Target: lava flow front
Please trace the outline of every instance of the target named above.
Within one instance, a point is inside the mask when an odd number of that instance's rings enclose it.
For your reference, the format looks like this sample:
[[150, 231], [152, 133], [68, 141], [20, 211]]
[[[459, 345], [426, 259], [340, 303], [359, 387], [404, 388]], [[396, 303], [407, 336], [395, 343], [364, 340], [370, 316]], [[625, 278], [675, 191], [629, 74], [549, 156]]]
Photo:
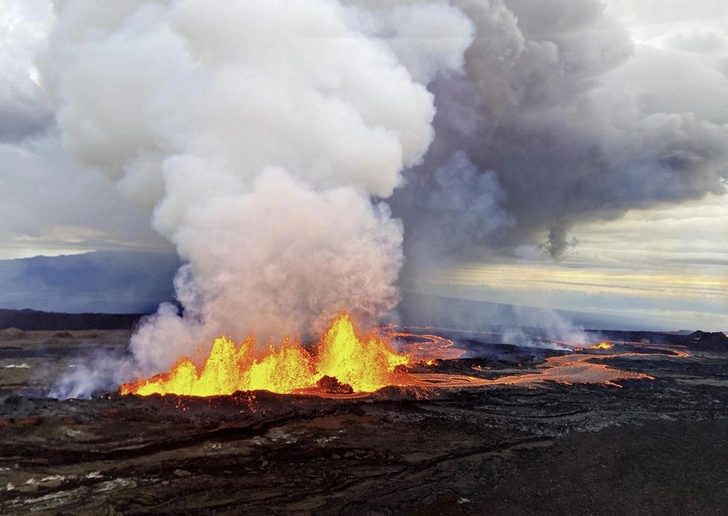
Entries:
[[316, 388], [329, 377], [327, 384], [346, 392], [349, 385], [354, 392], [373, 392], [385, 386], [398, 383], [395, 367], [408, 364], [410, 357], [396, 353], [379, 335], [372, 334], [362, 337], [358, 336], [349, 315], [343, 312], [334, 322], [313, 351], [309, 351], [296, 340], [287, 339], [277, 348], [271, 346], [262, 353], [258, 352], [255, 338], [251, 335], [238, 347], [226, 337], [220, 337], [215, 340], [208, 356], [201, 368], [197, 367], [189, 357], [181, 358], [169, 371], [151, 378], [120, 385], [121, 394], [151, 395], [156, 393], [198, 396], [228, 395], [236, 391], [265, 390], [277, 393], [294, 393]]

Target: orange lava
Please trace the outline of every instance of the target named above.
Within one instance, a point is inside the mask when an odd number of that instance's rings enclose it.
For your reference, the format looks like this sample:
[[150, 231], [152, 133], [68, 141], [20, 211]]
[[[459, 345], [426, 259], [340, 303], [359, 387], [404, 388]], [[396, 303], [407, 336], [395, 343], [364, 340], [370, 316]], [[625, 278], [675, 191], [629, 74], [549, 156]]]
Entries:
[[[431, 367], [439, 367], [439, 360], [459, 359], [466, 351], [458, 348], [453, 340], [430, 333], [422, 334], [407, 333], [392, 326], [383, 329], [384, 338], [378, 334], [358, 335], [349, 316], [343, 312], [313, 349], [304, 348], [298, 340], [286, 339], [276, 348], [272, 346], [262, 352], [258, 351], [254, 337], [250, 336], [238, 346], [224, 336], [216, 339], [204, 364], [198, 366], [189, 358], [181, 358], [168, 373], [120, 386], [121, 394], [151, 395], [156, 393], [195, 396], [229, 395], [237, 391], [265, 390], [283, 394], [305, 394], [336, 398], [360, 398], [387, 386], [413, 387], [427, 393], [431, 389], [454, 389], [508, 385], [534, 386], [551, 382], [566, 384], [600, 384], [618, 387], [621, 380], [653, 380], [646, 374], [616, 369], [597, 362], [614, 357], [635, 357], [648, 356], [638, 352], [589, 354], [576, 353], [552, 357], [534, 368], [504, 371], [504, 376], [484, 378], [478, 374], [485, 370], [475, 365], [476, 376], [438, 372], [402, 372], [396, 366], [412, 366], [417, 363]], [[324, 376], [335, 377], [340, 383], [350, 385], [354, 393], [327, 390], [317, 384]], [[643, 346], [666, 351], [668, 357], [687, 357], [689, 352], [664, 346], [639, 344]], [[614, 343], [601, 342], [590, 349], [613, 350]], [[406, 354], [398, 353], [388, 344], [395, 339]]]
[[[655, 378], [643, 373], [615, 369], [603, 364], [592, 362], [596, 357], [583, 354], [571, 354], [548, 358], [545, 363], [537, 367], [540, 371], [535, 373], [507, 376], [493, 380], [491, 384], [525, 385], [551, 381], [556, 383], [567, 384], [602, 384], [617, 387], [622, 387], [616, 382], [624, 380], [651, 380]], [[625, 355], [599, 355], [599, 360], [609, 358]], [[641, 356], [636, 353], [631, 356]]]
[[590, 349], [606, 350], [610, 350], [614, 347], [613, 344], [611, 344], [603, 341], [598, 344], [590, 346]]
[[271, 347], [259, 354], [254, 336], [250, 336], [238, 347], [225, 336], [215, 339], [209, 355], [201, 367], [196, 366], [189, 357], [182, 358], [166, 373], [131, 383], [122, 384], [119, 389], [121, 394], [136, 394], [140, 395], [169, 394], [200, 396], [228, 395], [238, 391], [263, 390], [284, 394], [300, 392], [317, 387], [317, 382], [324, 376], [334, 377], [340, 382], [351, 386], [355, 392], [373, 392], [387, 385], [398, 384], [397, 378], [404, 375], [395, 373], [395, 367], [409, 363], [411, 357], [396, 353], [385, 340], [374, 334], [358, 336], [349, 315], [345, 311], [334, 322], [313, 351], [305, 349], [298, 340], [285, 339], [278, 348]]
[[432, 365], [436, 359], [447, 360], [451, 360], [461, 358], [466, 352], [466, 350], [457, 348], [453, 340], [433, 334], [418, 333], [416, 334], [398, 330], [393, 324], [385, 328], [387, 338], [394, 340], [398, 340], [400, 347], [414, 360], [424, 362], [428, 365]]

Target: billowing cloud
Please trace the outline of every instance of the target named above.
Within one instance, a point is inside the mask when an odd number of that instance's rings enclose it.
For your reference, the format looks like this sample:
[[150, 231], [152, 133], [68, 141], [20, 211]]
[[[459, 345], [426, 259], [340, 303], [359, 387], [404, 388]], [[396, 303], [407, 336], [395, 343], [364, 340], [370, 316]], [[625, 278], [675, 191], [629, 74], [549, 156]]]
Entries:
[[0, 5], [0, 143], [0, 217], [3, 222], [0, 228], [0, 258], [13, 258], [42, 254], [52, 255], [106, 249], [169, 249], [168, 245], [151, 231], [147, 217], [135, 206], [122, 198], [115, 189], [114, 185], [94, 171], [81, 168], [70, 158], [61, 144], [59, 133], [55, 125], [52, 101], [44, 87], [37, 64], [44, 60], [49, 32], [56, 20], [52, 3], [46, 0], [1, 0]]
[[[424, 209], [439, 188], [437, 179], [456, 153], [464, 153], [479, 172], [462, 191], [477, 191], [484, 176], [498, 182], [486, 204], [497, 204], [507, 216], [482, 215], [474, 225], [475, 210], [466, 195], [448, 205], [459, 205], [459, 213], [449, 216], [449, 235], [462, 235], [462, 244], [452, 246], [453, 254], [481, 240], [479, 236], [499, 218], [504, 231], [490, 231], [490, 239], [474, 253], [483, 257], [494, 251], [510, 254], [521, 245], [540, 245], [556, 258], [572, 246], [569, 230], [575, 223], [619, 218], [630, 209], [645, 209], [665, 203], [678, 203], [724, 192], [728, 171], [728, 101], [722, 37], [715, 33], [675, 35], [648, 41], [635, 41], [616, 13], [597, 0], [528, 2], [520, 0], [483, 2], [455, 1], [476, 23], [477, 38], [465, 55], [466, 76], [442, 76], [432, 84], [439, 108], [435, 123], [437, 137], [425, 163], [407, 173], [408, 186], [394, 197], [394, 213], [403, 217], [413, 249], [437, 248], [435, 240], [427, 238], [428, 213], [437, 214]], [[412, 195], [422, 200], [412, 203]]]
[[[143, 1], [114, 4], [109, 9], [95, 1], [77, 0], [63, 3], [44, 76], [57, 102], [57, 117], [65, 146], [79, 162], [104, 172], [127, 198], [151, 210], [153, 227], [175, 245], [182, 259], [189, 262], [176, 278], [177, 295], [185, 310], [182, 318], [165, 307], [134, 338], [131, 346], [140, 365], [151, 370], [168, 367], [176, 358], [222, 332], [239, 339], [254, 330], [262, 339], [290, 334], [318, 335], [340, 310], [346, 308], [363, 324], [373, 324], [394, 309], [399, 299], [395, 284], [403, 261], [401, 222], [392, 219], [389, 207], [374, 199], [388, 198], [401, 183], [401, 170], [419, 164], [433, 139], [434, 102], [425, 84], [441, 70], [456, 74], [462, 70], [464, 52], [473, 38], [473, 25], [460, 10], [435, 2], [385, 11], [347, 7], [335, 1], [219, 1], [184, 0], [170, 3]], [[431, 45], [409, 45], [411, 38], [431, 38]]]
[[[250, 273], [236, 260], [223, 275], [210, 266], [221, 258], [200, 243], [213, 234], [233, 256], [255, 250], [250, 263], [271, 265], [258, 286], [241, 279], [235, 288], [250, 290], [263, 308], [249, 316], [262, 321], [269, 308], [256, 293], [272, 285], [271, 296], [283, 299], [274, 318], [296, 306], [310, 306], [285, 325], [313, 330], [340, 299], [299, 297], [294, 291], [312, 286], [280, 273], [296, 261], [274, 246], [239, 245], [219, 232], [252, 235], [256, 227], [285, 241], [291, 234], [334, 235], [344, 226], [360, 237], [296, 251], [317, 261], [340, 253], [366, 260], [371, 276], [355, 275], [368, 289], [359, 308], [364, 317], [377, 318], [396, 303], [395, 279], [404, 258], [398, 244], [404, 233], [406, 262], [417, 266], [464, 256], [494, 262], [508, 255], [533, 260], [545, 256], [581, 256], [597, 236], [621, 249], [663, 232], [633, 226], [634, 212], [689, 204], [711, 194], [723, 202], [728, 171], [728, 46], [724, 0], [677, 1], [521, 0], [375, 0], [317, 1], [304, 9], [297, 1], [282, 13], [279, 2], [202, 3], [193, 1], [56, 2], [60, 23], [49, 0], [0, 0], [0, 171], [2, 175], [0, 244], [5, 256], [39, 251], [161, 247], [149, 222], [190, 261], [197, 263], [196, 282], [178, 282], [192, 304], [199, 292], [214, 300], [229, 279]], [[314, 228], [309, 233], [279, 226], [275, 214], [284, 212]], [[623, 219], [626, 230], [603, 236], [596, 223]], [[249, 327], [248, 322], [222, 320], [216, 329]], [[55, 26], [50, 55], [44, 55], [50, 26]], [[71, 162], [67, 150], [86, 167], [102, 171], [107, 178]], [[678, 244], [670, 252], [670, 260], [680, 260]], [[322, 275], [314, 266], [296, 273]], [[39, 55], [46, 75], [40, 76], [36, 65]], [[242, 313], [234, 295], [228, 303]], [[254, 204], [268, 217], [249, 211]], [[717, 259], [712, 246], [706, 262]], [[342, 267], [336, 277], [353, 274]], [[345, 281], [341, 293], [354, 288]]]
[[49, 29], [53, 21], [53, 13], [51, 5], [45, 0], [1, 0], [0, 5], [0, 91], [0, 141], [14, 142], [46, 126], [52, 119], [52, 110], [38, 83], [39, 75], [36, 65], [36, 60], [45, 45]]

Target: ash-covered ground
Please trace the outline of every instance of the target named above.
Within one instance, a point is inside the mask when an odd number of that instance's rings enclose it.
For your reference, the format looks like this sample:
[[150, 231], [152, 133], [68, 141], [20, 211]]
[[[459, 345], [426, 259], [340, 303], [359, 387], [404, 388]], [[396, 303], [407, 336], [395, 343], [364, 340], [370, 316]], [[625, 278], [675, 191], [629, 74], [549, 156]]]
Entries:
[[[260, 392], [205, 399], [170, 396], [124, 397], [111, 393], [89, 400], [55, 400], [44, 397], [60, 374], [81, 365], [84, 357], [100, 352], [122, 355], [130, 333], [124, 331], [27, 332], [2, 330], [0, 344], [0, 514], [43, 513], [77, 515], [122, 514], [438, 514], [559, 515], [728, 514], [728, 340], [721, 334], [668, 335], [664, 334], [609, 333], [601, 336], [616, 344], [611, 351], [585, 350], [576, 362], [567, 351], [509, 346], [471, 335], [446, 335], [470, 351], [463, 357], [412, 367], [412, 374], [440, 373], [500, 381], [489, 385], [467, 388], [390, 387], [364, 398], [338, 400], [312, 396], [284, 396]], [[598, 381], [611, 369], [654, 378]], [[598, 383], [578, 383], [579, 377]]]

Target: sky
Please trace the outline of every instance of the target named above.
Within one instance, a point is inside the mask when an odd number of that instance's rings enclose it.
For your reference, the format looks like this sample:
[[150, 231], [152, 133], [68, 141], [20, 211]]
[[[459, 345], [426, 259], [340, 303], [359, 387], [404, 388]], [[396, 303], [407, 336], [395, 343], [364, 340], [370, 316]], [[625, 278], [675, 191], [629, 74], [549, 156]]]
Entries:
[[[472, 225], [464, 224], [462, 212], [455, 213], [457, 230], [443, 229], [450, 250], [445, 259], [419, 260], [422, 248], [432, 249], [434, 243], [417, 235], [433, 232], [417, 223], [428, 218], [417, 211], [410, 212], [405, 193], [393, 195], [394, 214], [404, 219], [406, 266], [400, 285], [406, 291], [625, 317], [639, 317], [646, 324], [667, 329], [698, 328], [716, 331], [728, 331], [728, 198], [711, 186], [670, 190], [636, 200], [626, 194], [614, 205], [596, 205], [604, 197], [595, 195], [595, 210], [589, 211], [590, 193], [583, 193], [560, 227], [545, 198], [543, 211], [523, 209], [522, 204], [540, 204], [535, 192], [526, 193], [509, 158], [478, 156], [476, 151], [467, 151], [487, 196], [463, 197], [480, 216]], [[174, 252], [174, 246], [151, 227], [149, 208], [122, 195], [120, 187], [97, 170], [77, 163], [69, 154], [63, 132], [55, 120], [59, 91], [47, 86], [43, 70], [50, 68], [47, 46], [56, 16], [48, 0], [0, 0], [0, 256], [0, 260], [44, 255], [54, 256], [92, 251], [134, 250]], [[622, 85], [639, 84], [642, 102], [649, 102], [656, 112], [688, 114], [698, 120], [709, 120], [717, 129], [703, 139], [719, 149], [728, 128], [728, 4], [721, 0], [610, 0], [606, 9], [625, 28], [633, 49], [588, 78], [604, 120], [620, 107], [618, 96], [630, 94]], [[456, 106], [450, 110], [446, 97], [457, 82], [434, 81], [439, 120], [435, 120], [435, 140], [430, 151], [434, 156], [454, 138], [447, 113], [459, 113]], [[503, 71], [487, 60], [477, 63], [473, 48], [464, 71], [492, 89]], [[520, 1], [506, 2], [526, 35], [539, 33], [540, 25], [518, 10]], [[725, 157], [711, 147], [706, 150], [724, 174], [714, 185], [725, 184]], [[487, 246], [473, 237], [489, 221], [494, 221], [486, 232]], [[502, 116], [486, 99], [483, 118]], [[564, 12], [574, 12], [579, 2], [563, 0]], [[661, 172], [643, 172], [646, 178], [628, 184], [629, 189]], [[641, 126], [631, 126], [635, 141], [641, 141]], [[425, 160], [424, 166], [435, 170], [442, 162]], [[639, 151], [655, 143], [645, 138]], [[563, 33], [552, 36], [557, 41], [572, 35]], [[674, 159], [691, 159], [687, 150]], [[462, 231], [467, 244], [454, 239]], [[603, 142], [610, 137], [605, 124]], [[416, 176], [405, 176], [411, 186]], [[622, 153], [628, 147], [613, 144]], [[540, 118], [523, 118], [535, 124]], [[567, 161], [555, 168], [573, 166]], [[599, 24], [585, 30], [599, 31]], [[569, 84], [554, 86], [563, 91]], [[555, 134], [561, 130], [553, 120]], [[437, 220], [447, 220], [434, 211]], [[476, 43], [486, 36], [478, 33]]]
[[631, 212], [621, 221], [585, 225], [572, 230], [580, 244], [558, 263], [546, 258], [519, 260], [463, 263], [417, 275], [428, 280], [410, 279], [412, 291], [467, 299], [581, 312], [612, 317], [617, 321], [639, 321], [643, 327], [676, 331], [680, 329], [707, 328], [720, 332], [726, 325], [726, 308], [728, 304], [728, 278], [726, 274], [726, 236], [716, 237], [716, 228], [728, 228], [728, 215], [721, 199], [711, 199], [693, 206], [643, 212]]
[[39, 255], [52, 256], [81, 253], [96, 250], [132, 249], [171, 251], [172, 247], [151, 230], [148, 214], [120, 196], [113, 183], [94, 170], [78, 166], [64, 149], [58, 129], [54, 121], [53, 100], [43, 87], [39, 67], [54, 19], [53, 4], [43, 0], [1, 0], [0, 8], [0, 173], [0, 259], [24, 258]]

